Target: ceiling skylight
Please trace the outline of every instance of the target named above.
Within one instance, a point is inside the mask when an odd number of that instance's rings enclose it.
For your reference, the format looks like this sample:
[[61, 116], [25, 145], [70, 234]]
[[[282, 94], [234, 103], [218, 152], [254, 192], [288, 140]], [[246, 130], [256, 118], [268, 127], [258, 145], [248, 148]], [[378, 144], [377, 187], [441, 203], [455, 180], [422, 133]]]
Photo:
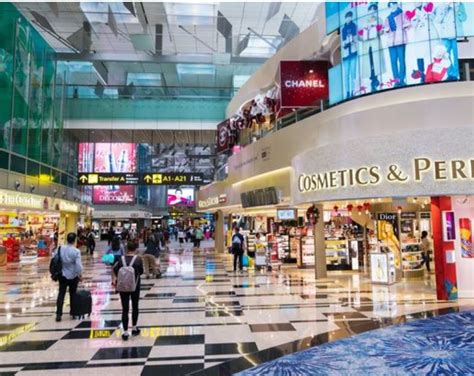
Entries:
[[[241, 57], [269, 57], [275, 54], [278, 49], [274, 47], [278, 47], [282, 40], [281, 36], [262, 36], [267, 41], [264, 41], [261, 37], [254, 35], [250, 35], [248, 45], [240, 54]], [[242, 34], [241, 39], [245, 38], [246, 36]]]
[[215, 66], [211, 64], [177, 64], [176, 67], [178, 75], [211, 75], [211, 76], [215, 75]]
[[115, 18], [118, 23], [139, 23], [138, 19], [126, 8], [122, 2], [96, 2], [80, 1], [80, 8], [84, 13], [87, 19], [91, 23], [108, 23], [108, 8], [109, 6]]
[[134, 86], [161, 86], [161, 82], [162, 76], [161, 78], [161, 73], [128, 73], [127, 76], [127, 85], [128, 85], [133, 82]]

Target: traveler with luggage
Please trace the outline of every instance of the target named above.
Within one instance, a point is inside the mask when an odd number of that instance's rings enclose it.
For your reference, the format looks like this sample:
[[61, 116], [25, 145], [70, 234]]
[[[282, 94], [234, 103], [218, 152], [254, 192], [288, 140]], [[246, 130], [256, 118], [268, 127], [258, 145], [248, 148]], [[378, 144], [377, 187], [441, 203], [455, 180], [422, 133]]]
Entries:
[[238, 227], [235, 228], [235, 233], [232, 237], [232, 242], [231, 251], [234, 257], [233, 258], [233, 271], [236, 272], [237, 263], [237, 259], [239, 263], [239, 269], [241, 273], [243, 270], [243, 265], [244, 243], [244, 238], [242, 234], [240, 234], [240, 231]]
[[127, 341], [130, 335], [128, 330], [129, 326], [129, 311], [130, 299], [132, 302], [132, 327], [131, 336], [137, 336], [140, 334], [140, 330], [137, 325], [139, 313], [139, 307], [141, 276], [143, 273], [143, 263], [136, 251], [137, 247], [135, 243], [129, 242], [127, 246], [127, 251], [125, 256], [118, 257], [114, 267], [114, 271], [117, 277], [117, 291], [119, 292], [122, 306], [122, 326], [123, 330], [122, 335], [122, 340]]
[[72, 306], [76, 293], [78, 284], [82, 277], [82, 267], [80, 250], [75, 247], [75, 244], [77, 236], [74, 232], [67, 235], [67, 244], [59, 247], [58, 248], [51, 262], [50, 269], [53, 280], [59, 281], [59, 290], [57, 300], [56, 321], [61, 321], [66, 290], [69, 288], [69, 292], [71, 305], [71, 316], [72, 314]]
[[159, 252], [160, 252], [158, 239], [156, 234], [151, 231], [149, 231], [147, 235], [146, 249], [142, 257], [144, 269], [144, 271], [146, 278], [155, 277], [159, 277], [161, 274], [159, 270], [157, 270], [156, 263], [156, 258], [159, 257]]

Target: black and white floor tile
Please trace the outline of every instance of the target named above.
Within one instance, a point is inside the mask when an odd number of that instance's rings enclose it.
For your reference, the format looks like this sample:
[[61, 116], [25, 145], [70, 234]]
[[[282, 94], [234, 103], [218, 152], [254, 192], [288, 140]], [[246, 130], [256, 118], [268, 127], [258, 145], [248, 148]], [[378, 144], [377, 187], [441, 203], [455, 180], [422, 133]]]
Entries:
[[209, 242], [202, 251], [192, 251], [188, 245], [184, 250], [174, 248], [162, 260], [163, 279], [142, 280], [139, 324], [143, 334], [124, 343], [120, 337], [120, 302], [111, 285], [109, 268], [100, 262], [100, 251], [94, 259], [84, 256], [85, 278], [81, 288], [89, 289], [93, 296], [93, 315], [82, 322], [65, 317], [61, 323], [54, 322], [57, 287], [49, 278], [47, 259], [32, 265], [9, 265], [0, 269], [0, 375], [95, 375], [107, 372], [118, 372], [129, 375], [174, 375], [189, 374], [226, 375], [246, 369], [271, 359], [316, 345], [406, 320], [457, 310], [474, 305], [474, 301], [441, 302], [436, 300], [433, 275], [419, 281], [406, 281], [390, 286], [371, 285], [363, 273], [331, 272], [325, 281], [315, 281], [312, 271], [286, 267], [279, 271], [264, 273], [250, 271], [240, 274], [232, 273], [230, 256], [216, 254]]

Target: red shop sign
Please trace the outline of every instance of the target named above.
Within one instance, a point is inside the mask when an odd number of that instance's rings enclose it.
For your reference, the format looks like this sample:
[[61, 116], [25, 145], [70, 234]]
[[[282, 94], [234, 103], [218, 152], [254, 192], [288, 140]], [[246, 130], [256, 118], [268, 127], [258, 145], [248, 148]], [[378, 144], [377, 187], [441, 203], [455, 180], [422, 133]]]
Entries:
[[323, 61], [280, 61], [280, 68], [281, 102], [281, 107], [286, 108], [311, 107], [317, 104], [321, 99], [327, 99], [329, 95], [328, 84], [328, 70], [329, 66], [327, 62]]

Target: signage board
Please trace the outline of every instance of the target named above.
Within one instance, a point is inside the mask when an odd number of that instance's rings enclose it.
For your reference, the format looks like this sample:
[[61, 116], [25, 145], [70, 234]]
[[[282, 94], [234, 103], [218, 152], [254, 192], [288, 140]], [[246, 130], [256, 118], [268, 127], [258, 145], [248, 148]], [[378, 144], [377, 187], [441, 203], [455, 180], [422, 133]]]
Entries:
[[204, 185], [204, 177], [202, 173], [142, 173], [140, 179], [140, 184], [147, 185]]
[[327, 99], [329, 95], [328, 80], [328, 71], [329, 67], [327, 62], [321, 61], [280, 61], [280, 68], [281, 102], [281, 108], [288, 108], [309, 107], [313, 106], [323, 99]]
[[200, 173], [154, 173], [82, 173], [78, 174], [78, 185], [116, 186], [129, 185], [204, 185], [204, 176]]

